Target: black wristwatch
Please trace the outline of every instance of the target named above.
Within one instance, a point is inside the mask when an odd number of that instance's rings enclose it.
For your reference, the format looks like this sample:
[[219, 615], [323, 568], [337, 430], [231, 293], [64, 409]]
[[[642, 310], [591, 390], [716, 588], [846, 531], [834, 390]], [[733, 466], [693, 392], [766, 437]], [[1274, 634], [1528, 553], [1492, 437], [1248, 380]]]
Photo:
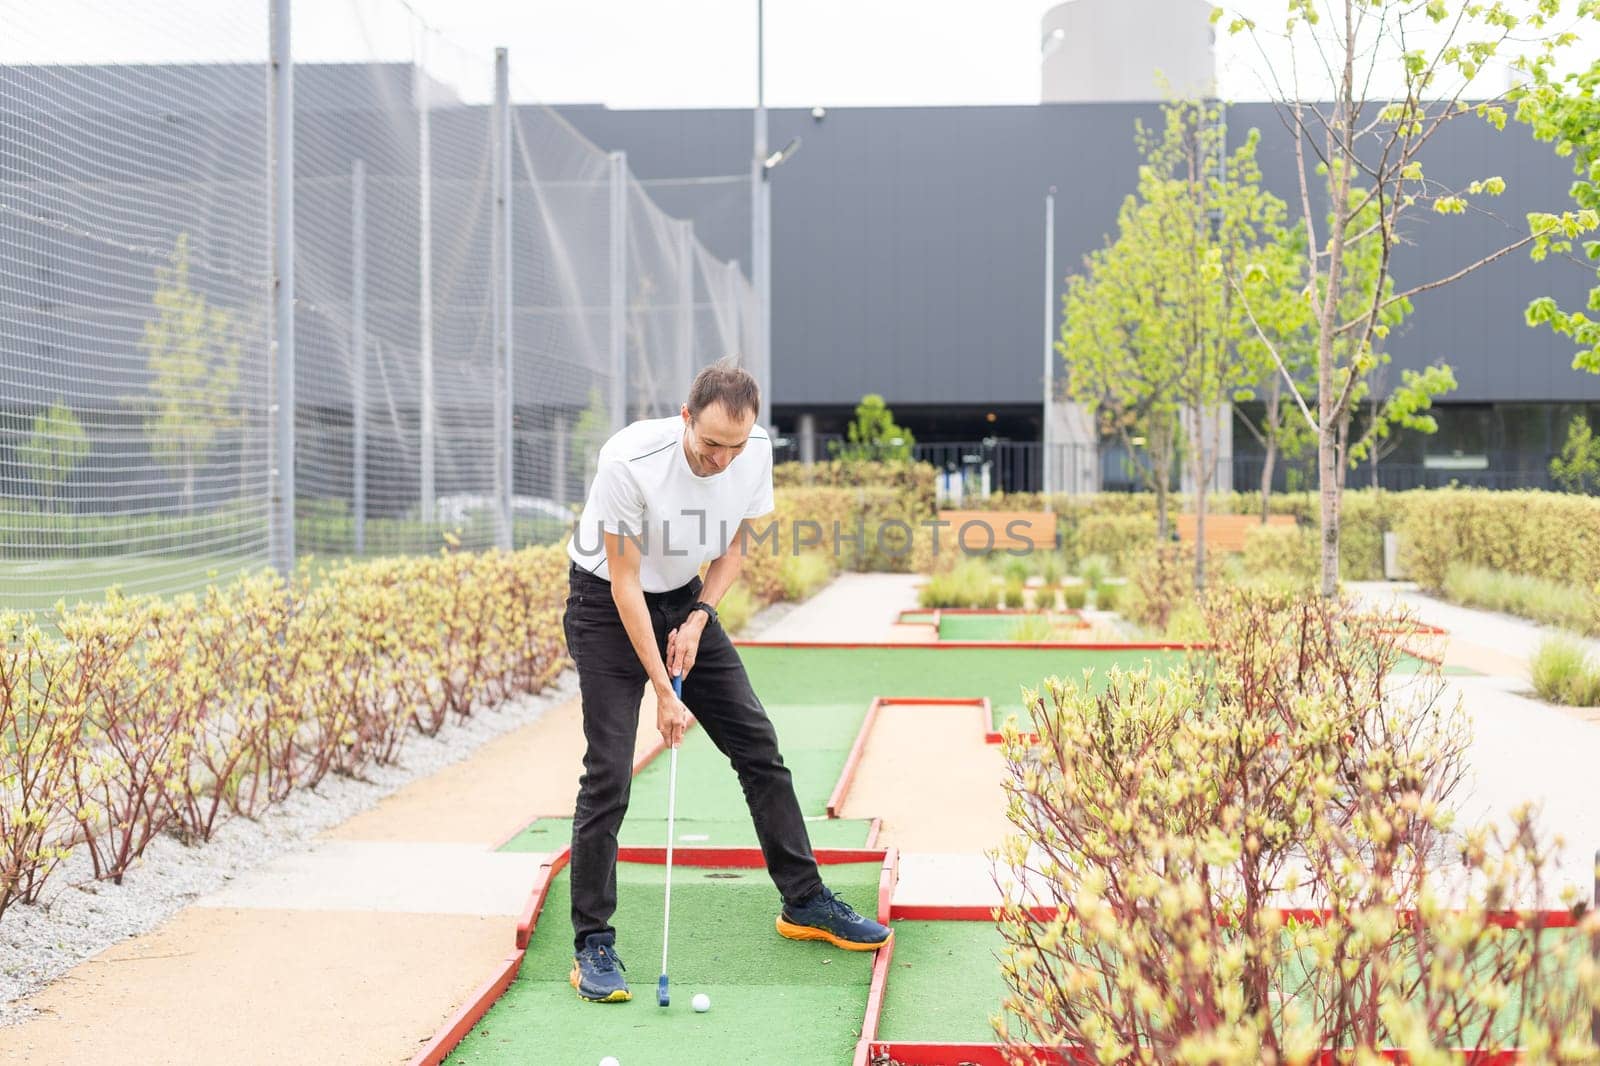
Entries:
[[697, 611], [703, 611], [706, 615], [709, 623], [714, 624], [718, 622], [718, 616], [715, 608], [711, 605], [703, 601], [698, 601], [689, 608], [690, 613]]

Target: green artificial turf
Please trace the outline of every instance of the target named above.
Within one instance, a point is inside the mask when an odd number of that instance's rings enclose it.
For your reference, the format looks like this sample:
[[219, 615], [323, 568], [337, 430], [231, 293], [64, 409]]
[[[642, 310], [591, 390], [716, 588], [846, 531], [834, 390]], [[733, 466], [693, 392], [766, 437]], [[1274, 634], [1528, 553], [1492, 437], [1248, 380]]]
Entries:
[[[1112, 665], [1128, 670], [1142, 669], [1147, 663], [1162, 673], [1183, 662], [1187, 653], [1175, 650], [942, 647], [936, 644], [839, 648], [741, 647], [740, 652], [758, 694], [769, 708], [807, 703], [815, 707], [865, 705], [874, 696], [990, 698], [997, 728], [1008, 715], [1016, 714], [1023, 729], [1032, 727], [1022, 701], [1023, 687], [1038, 688], [1048, 676], [1080, 678], [1084, 669], [1092, 669], [1095, 682], [1102, 683]], [[792, 741], [780, 724], [786, 758]]]
[[879, 1039], [924, 1042], [994, 1043], [996, 1037], [988, 1018], [999, 1013], [1007, 992], [997, 958], [1004, 941], [993, 921], [896, 921], [894, 950], [878, 1034]]
[[[779, 701], [757, 687], [777, 733], [784, 764], [790, 770], [803, 813], [822, 816], [869, 706], [870, 694], [841, 698], [834, 702]], [[691, 730], [679, 750], [677, 815], [708, 819], [749, 817], [743, 791], [728, 759], [717, 750], [702, 726]], [[666, 819], [670, 760], [664, 752], [634, 778], [629, 809], [631, 816]]]
[[1016, 639], [1014, 635], [1018, 625], [1027, 619], [1043, 618], [1063, 627], [1047, 639], [1071, 643], [1073, 630], [1067, 628], [1074, 620], [1072, 615], [1030, 611], [1016, 611], [1004, 614], [944, 614], [940, 616], [939, 637], [940, 641], [1007, 641]]
[[935, 616], [935, 610], [914, 610], [902, 612], [898, 619], [899, 624], [932, 624]]
[[[758, 843], [751, 820], [744, 807], [720, 817], [685, 818], [680, 796], [680, 806], [674, 827], [676, 845], [690, 847], [755, 847]], [[865, 848], [871, 820], [812, 818], [806, 825], [813, 848]], [[563, 817], [537, 820], [500, 849], [510, 852], [555, 852], [570, 841], [572, 820]], [[666, 818], [641, 818], [631, 811], [619, 831], [619, 843], [630, 846], [664, 846], [666, 837]]]
[[[618, 954], [630, 968], [625, 974], [635, 998], [623, 1004], [591, 1004], [578, 999], [568, 981], [572, 958], [569, 881], [564, 873], [553, 884], [516, 981], [446, 1061], [452, 1064], [592, 1066], [609, 1054], [625, 1066], [700, 1066], [705, 1063], [810, 1066], [849, 1063], [861, 1029], [874, 953], [842, 951], [822, 943], [785, 941], [773, 930], [780, 899], [762, 869], [713, 870], [678, 866], [673, 871], [669, 1009], [657, 1007], [664, 866], [619, 863]], [[881, 867], [868, 863], [823, 867], [826, 883], [862, 911], [874, 911]], [[695, 1014], [689, 1002], [697, 991], [709, 994], [713, 1006], [707, 1014]]]

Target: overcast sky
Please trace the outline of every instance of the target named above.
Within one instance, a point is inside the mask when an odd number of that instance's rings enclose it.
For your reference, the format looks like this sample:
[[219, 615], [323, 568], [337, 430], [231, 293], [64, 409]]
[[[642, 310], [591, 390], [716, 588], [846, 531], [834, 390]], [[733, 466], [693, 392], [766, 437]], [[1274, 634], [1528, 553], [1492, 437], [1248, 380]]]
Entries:
[[[509, 48], [517, 96], [552, 103], [602, 103], [615, 108], [745, 107], [755, 103], [756, 0], [300, 0], [294, 5], [295, 51], [301, 60], [407, 59], [417, 38], [407, 6], [434, 27], [429, 61], [470, 100], [488, 92], [487, 58], [498, 44]], [[766, 0], [767, 101], [770, 106], [837, 106], [1038, 103], [1041, 18], [1052, 3], [1039, 0]], [[52, 0], [0, 0], [0, 62], [145, 62], [257, 60], [264, 49], [266, 0]], [[1223, 96], [1237, 100], [1266, 98], [1262, 70], [1268, 63], [1286, 72], [1290, 53], [1264, 34], [1265, 60], [1250, 39], [1219, 33], [1218, 64]], [[1233, 5], [1273, 27], [1281, 25], [1284, 0], [1241, 0]], [[1600, 33], [1587, 33], [1573, 58], [1585, 64], [1596, 56]]]

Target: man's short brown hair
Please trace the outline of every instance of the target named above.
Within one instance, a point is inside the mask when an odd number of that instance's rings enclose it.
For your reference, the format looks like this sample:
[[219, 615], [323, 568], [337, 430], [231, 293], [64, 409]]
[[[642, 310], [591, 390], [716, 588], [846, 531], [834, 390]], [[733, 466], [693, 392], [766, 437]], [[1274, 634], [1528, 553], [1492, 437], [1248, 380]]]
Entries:
[[754, 377], [729, 357], [707, 366], [697, 374], [691, 386], [687, 403], [692, 418], [714, 403], [720, 403], [734, 418], [746, 411], [759, 418], [760, 406], [759, 386]]

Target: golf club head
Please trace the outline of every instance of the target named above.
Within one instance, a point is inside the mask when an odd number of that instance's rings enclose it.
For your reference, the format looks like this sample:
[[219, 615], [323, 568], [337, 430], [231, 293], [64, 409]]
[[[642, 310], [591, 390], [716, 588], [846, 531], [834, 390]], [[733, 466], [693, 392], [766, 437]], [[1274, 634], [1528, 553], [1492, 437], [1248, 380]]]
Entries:
[[657, 992], [658, 1004], [661, 1007], [669, 1007], [670, 999], [668, 988], [668, 978], [666, 974], [662, 974], [659, 979]]

